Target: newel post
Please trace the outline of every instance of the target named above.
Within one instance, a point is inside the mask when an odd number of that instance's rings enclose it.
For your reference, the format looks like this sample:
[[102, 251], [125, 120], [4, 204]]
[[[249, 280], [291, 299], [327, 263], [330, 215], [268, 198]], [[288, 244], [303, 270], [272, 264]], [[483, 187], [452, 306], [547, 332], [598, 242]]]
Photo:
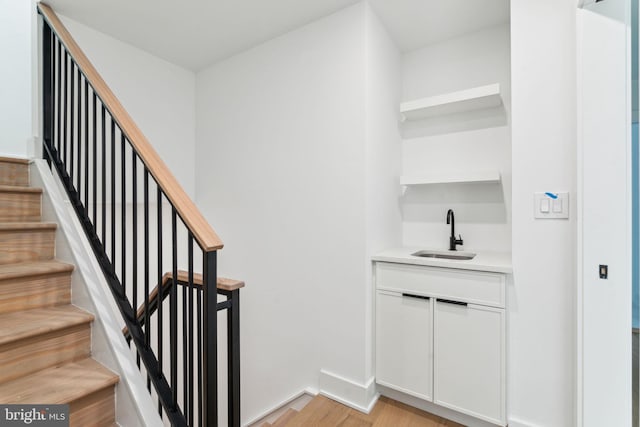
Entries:
[[218, 425], [217, 379], [217, 251], [211, 251], [209, 252], [204, 252], [203, 291], [204, 302], [203, 307], [203, 382], [203, 401], [204, 405], [203, 412], [203, 425], [210, 427]]

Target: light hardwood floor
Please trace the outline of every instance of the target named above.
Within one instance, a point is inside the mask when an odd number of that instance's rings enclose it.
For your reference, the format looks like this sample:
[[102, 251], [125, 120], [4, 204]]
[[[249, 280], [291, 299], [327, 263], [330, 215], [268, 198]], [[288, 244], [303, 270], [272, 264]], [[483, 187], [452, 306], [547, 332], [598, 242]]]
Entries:
[[370, 414], [364, 414], [323, 396], [317, 396], [295, 416], [289, 415], [284, 423], [277, 421], [272, 426], [301, 427], [412, 427], [422, 426], [427, 427], [445, 427], [462, 426], [457, 423], [417, 409], [385, 397], [381, 397]]

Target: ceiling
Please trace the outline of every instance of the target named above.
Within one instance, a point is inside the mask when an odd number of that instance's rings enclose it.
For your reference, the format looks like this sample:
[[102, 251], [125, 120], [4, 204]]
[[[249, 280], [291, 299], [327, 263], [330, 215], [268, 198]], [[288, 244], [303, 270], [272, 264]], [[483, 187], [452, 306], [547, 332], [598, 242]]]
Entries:
[[406, 52], [437, 42], [447, 40], [464, 34], [468, 34], [486, 28], [509, 22], [510, 18], [509, 0], [369, 0], [370, 3], [401, 51]]
[[[48, 0], [49, 4], [59, 13], [178, 65], [196, 71], [223, 59], [356, 3], [361, 0], [184, 0], [178, 1], [152, 0]], [[401, 50], [409, 51], [425, 45], [475, 31], [509, 21], [509, 0], [368, 0]]]

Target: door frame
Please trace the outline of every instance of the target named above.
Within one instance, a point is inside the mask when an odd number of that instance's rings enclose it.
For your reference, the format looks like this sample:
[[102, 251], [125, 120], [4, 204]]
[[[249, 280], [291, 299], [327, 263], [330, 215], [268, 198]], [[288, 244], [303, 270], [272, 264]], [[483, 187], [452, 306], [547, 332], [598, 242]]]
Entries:
[[[605, 418], [613, 425], [631, 425], [631, 333], [627, 342], [615, 335], [620, 331], [631, 329], [631, 238], [632, 234], [631, 215], [631, 134], [630, 17], [630, 0], [579, 0], [576, 14], [577, 26], [577, 206], [578, 213], [577, 223], [576, 378], [576, 426], [592, 427]], [[596, 144], [602, 144], [592, 135], [593, 128], [585, 128], [586, 102], [593, 102], [585, 82], [595, 75], [620, 78], [623, 72], [625, 81], [624, 103], [627, 109], [623, 120], [603, 120], [600, 127], [611, 126], [614, 135], [625, 135], [624, 147], [617, 145], [610, 151], [616, 151], [614, 165], [598, 164], [588, 155]], [[621, 74], [602, 72], [609, 64], [606, 59], [598, 71], [583, 62], [595, 51], [605, 51], [602, 46], [585, 41], [585, 31], [602, 30], [609, 31], [608, 25], [616, 20], [606, 21], [605, 13], [617, 8], [619, 18], [623, 7], [624, 14], [623, 28], [617, 27], [604, 36], [618, 37], [624, 30], [626, 59], [619, 51], [611, 54], [618, 55], [611, 63], [620, 63], [624, 58], [625, 68]], [[602, 209], [606, 223], [618, 222], [617, 231], [603, 241], [598, 233], [589, 228], [593, 220], [585, 209], [585, 198], [591, 206], [600, 189], [593, 185], [593, 181], [585, 180], [585, 170], [594, 171], [595, 164], [604, 179], [615, 185], [616, 197], [603, 196], [604, 203], [613, 202], [607, 206], [611, 214]], [[598, 266], [594, 258], [614, 267], [607, 282], [598, 278]], [[621, 110], [623, 94], [617, 92], [613, 95], [605, 95], [604, 103], [614, 100], [613, 109]], [[620, 381], [603, 380], [602, 372], [609, 372]], [[595, 405], [585, 403], [585, 395], [591, 404], [596, 396], [607, 397]], [[609, 351], [610, 358], [604, 357], [604, 350], [593, 350], [600, 345]], [[620, 164], [624, 165], [625, 171], [620, 171]], [[598, 16], [604, 19], [598, 23]]]

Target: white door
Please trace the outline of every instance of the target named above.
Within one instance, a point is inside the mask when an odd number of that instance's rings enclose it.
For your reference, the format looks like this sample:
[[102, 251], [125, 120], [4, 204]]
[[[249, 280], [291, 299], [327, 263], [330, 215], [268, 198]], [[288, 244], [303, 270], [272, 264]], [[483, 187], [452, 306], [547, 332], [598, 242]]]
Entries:
[[[630, 112], [630, 57], [629, 0], [604, 0], [587, 5], [578, 11], [578, 180], [579, 184], [578, 211], [578, 388], [578, 426], [631, 426], [631, 274], [630, 133], [631, 127]], [[599, 274], [607, 272], [608, 277], [602, 279]]]
[[506, 373], [505, 356], [505, 311], [501, 309], [438, 299], [435, 304], [434, 327], [434, 402], [499, 425], [506, 425], [505, 394]]
[[431, 299], [419, 296], [385, 291], [377, 291], [376, 300], [376, 379], [378, 383], [429, 401], [432, 401], [432, 368], [433, 362], [432, 343], [433, 313]]

